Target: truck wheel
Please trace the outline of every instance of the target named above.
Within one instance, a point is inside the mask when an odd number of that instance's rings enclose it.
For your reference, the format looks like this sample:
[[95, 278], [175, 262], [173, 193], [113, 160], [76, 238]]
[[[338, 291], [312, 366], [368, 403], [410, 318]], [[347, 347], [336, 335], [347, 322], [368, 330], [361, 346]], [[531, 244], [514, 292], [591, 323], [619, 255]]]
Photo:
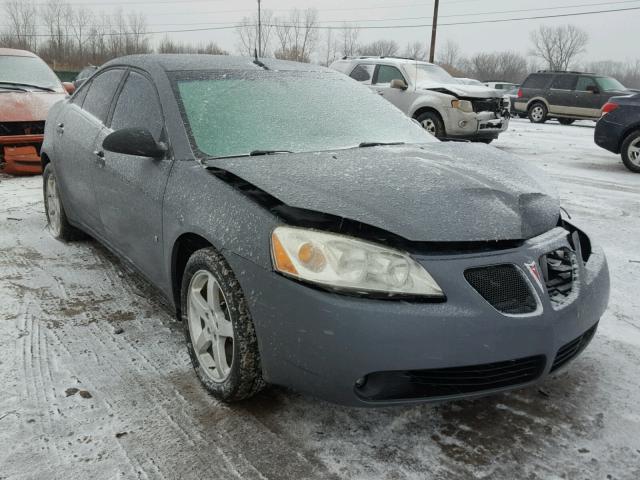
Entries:
[[222, 256], [212, 248], [205, 248], [195, 252], [188, 261], [183, 275], [181, 291], [182, 318], [188, 351], [195, 371], [201, 382], [211, 394], [222, 401], [231, 403], [246, 399], [254, 395], [264, 387], [258, 343], [252, 319], [242, 290], [230, 267]]
[[438, 138], [442, 138], [446, 136], [446, 133], [443, 122], [441, 118], [437, 112], [428, 111], [416, 117], [416, 119], [428, 133]]
[[636, 173], [640, 173], [640, 130], [636, 130], [627, 136], [622, 144], [621, 150], [621, 154], [624, 165], [631, 171]]
[[537, 123], [541, 124], [546, 122], [548, 112], [546, 107], [543, 103], [539, 102], [535, 102], [529, 107], [528, 112], [528, 117], [532, 123]]
[[574, 123], [575, 119], [565, 118], [558, 118], [558, 122], [562, 125], [570, 125]]
[[83, 234], [69, 223], [65, 212], [59, 192], [57, 180], [54, 168], [52, 163], [48, 163], [45, 168], [43, 174], [43, 189], [45, 210], [48, 228], [52, 235], [57, 239], [65, 242], [75, 240], [82, 238]]

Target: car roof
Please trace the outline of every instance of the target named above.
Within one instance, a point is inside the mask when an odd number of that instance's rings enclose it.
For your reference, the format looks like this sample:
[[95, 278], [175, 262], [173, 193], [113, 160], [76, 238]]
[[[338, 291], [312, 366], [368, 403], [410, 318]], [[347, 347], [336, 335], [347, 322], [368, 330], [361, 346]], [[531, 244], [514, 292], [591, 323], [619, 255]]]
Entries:
[[5, 48], [0, 48], [0, 56], [9, 56], [32, 57], [37, 57], [37, 55], [29, 51], [17, 49]]
[[[103, 67], [118, 65], [126, 65], [146, 69], [159, 67], [166, 71], [228, 70], [260, 70], [264, 68], [254, 63], [255, 59], [250, 57], [198, 54], [146, 54], [144, 55], [134, 55], [117, 58], [106, 63]], [[269, 58], [262, 58], [258, 60], [270, 70], [285, 71], [299, 71], [334, 72], [327, 68], [305, 63], [286, 61]]]
[[407, 58], [402, 57], [388, 56], [358, 56], [354, 57], [344, 57], [337, 61], [352, 62], [357, 62], [368, 61], [373, 62], [380, 61], [396, 63], [403, 64], [413, 64], [434, 65], [433, 63]]

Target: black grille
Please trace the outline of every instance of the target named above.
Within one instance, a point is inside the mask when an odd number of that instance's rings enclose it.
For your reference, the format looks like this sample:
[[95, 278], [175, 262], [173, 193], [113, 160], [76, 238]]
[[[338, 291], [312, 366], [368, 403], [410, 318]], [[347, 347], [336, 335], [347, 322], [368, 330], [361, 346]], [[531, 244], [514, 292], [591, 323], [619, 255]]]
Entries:
[[524, 384], [536, 380], [543, 372], [545, 365], [545, 356], [534, 356], [520, 359], [472, 366], [437, 369], [388, 372], [378, 372], [366, 376], [364, 384], [356, 388], [357, 393], [362, 397], [372, 401], [397, 400], [402, 399], [443, 397], [480, 392]]
[[574, 295], [574, 283], [577, 277], [578, 270], [577, 266], [576, 255], [568, 249], [564, 248], [553, 251], [540, 257], [540, 265], [552, 306], [558, 308], [570, 302]]
[[513, 315], [533, 313], [537, 310], [537, 303], [529, 285], [518, 268], [513, 265], [496, 265], [466, 270], [464, 274], [465, 278], [474, 289], [497, 310], [503, 313]]
[[39, 121], [37, 122], [8, 122], [0, 123], [0, 136], [30, 135], [40, 135], [44, 133], [45, 121]]
[[569, 362], [581, 353], [588, 345], [594, 336], [598, 325], [597, 323], [581, 336], [561, 347], [556, 355], [550, 371], [550, 373], [560, 368]]
[[472, 103], [474, 112], [481, 112], [488, 111], [496, 113], [500, 113], [502, 106], [502, 99], [484, 99], [480, 100], [473, 100]]

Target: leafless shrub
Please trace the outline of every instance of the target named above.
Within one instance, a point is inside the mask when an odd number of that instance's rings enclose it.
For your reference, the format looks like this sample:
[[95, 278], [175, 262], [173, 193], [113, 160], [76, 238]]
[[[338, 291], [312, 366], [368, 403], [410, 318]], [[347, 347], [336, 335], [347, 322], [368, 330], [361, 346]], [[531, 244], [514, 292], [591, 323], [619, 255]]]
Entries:
[[363, 45], [359, 47], [358, 52], [360, 55], [371, 56], [394, 56], [398, 55], [400, 48], [398, 44], [393, 40], [378, 40], [367, 44]]
[[543, 25], [537, 30], [531, 33], [531, 39], [533, 46], [531, 53], [535, 56], [542, 59], [550, 70], [568, 70], [571, 65], [579, 55], [586, 51], [586, 47], [589, 37], [587, 32], [573, 25], [568, 25], [553, 27]]

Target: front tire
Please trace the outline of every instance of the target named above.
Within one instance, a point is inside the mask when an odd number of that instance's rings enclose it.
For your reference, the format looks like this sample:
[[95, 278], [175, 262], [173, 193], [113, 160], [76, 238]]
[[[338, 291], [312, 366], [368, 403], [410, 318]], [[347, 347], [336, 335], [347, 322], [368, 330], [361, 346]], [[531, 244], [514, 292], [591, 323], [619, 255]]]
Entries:
[[446, 137], [446, 133], [443, 121], [438, 113], [432, 111], [428, 111], [416, 117], [416, 119], [428, 133], [438, 138], [442, 138]]
[[217, 398], [225, 402], [237, 402], [253, 396], [264, 387], [260, 358], [255, 330], [243, 292], [231, 269], [223, 257], [212, 248], [197, 250], [188, 260], [182, 280], [181, 303], [182, 317], [188, 351], [194, 368], [198, 377], [207, 390]]
[[54, 168], [52, 163], [48, 163], [43, 172], [43, 190], [46, 218], [47, 216], [47, 226], [52, 235], [57, 239], [66, 242], [78, 239], [82, 237], [82, 233], [70, 224], [64, 209], [59, 192], [57, 179]]
[[628, 135], [627, 136], [622, 144], [621, 150], [621, 154], [624, 165], [631, 171], [635, 173], [640, 173], [640, 129]]
[[546, 107], [543, 103], [539, 102], [535, 102], [529, 107], [528, 112], [528, 117], [532, 123], [541, 124], [546, 122], [548, 112]]

